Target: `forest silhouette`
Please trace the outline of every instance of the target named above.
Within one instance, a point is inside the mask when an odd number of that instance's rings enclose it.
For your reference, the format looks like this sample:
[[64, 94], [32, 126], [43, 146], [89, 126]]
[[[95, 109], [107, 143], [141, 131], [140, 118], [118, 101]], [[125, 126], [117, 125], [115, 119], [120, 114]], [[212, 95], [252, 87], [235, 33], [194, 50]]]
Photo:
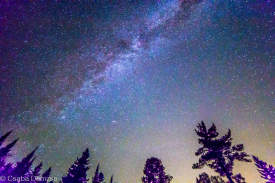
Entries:
[[[248, 163], [253, 162], [258, 171], [260, 176], [264, 179], [266, 183], [275, 183], [275, 168], [257, 157], [256, 156], [247, 154], [244, 150], [244, 145], [242, 144], [232, 145], [231, 129], [224, 135], [220, 137], [215, 125], [214, 122], [211, 127], [207, 128], [204, 122], [200, 121], [194, 130], [198, 137], [198, 143], [202, 146], [194, 154], [199, 157], [198, 162], [194, 163], [192, 167], [194, 169], [200, 169], [204, 167], [207, 167], [215, 171], [218, 175], [212, 176], [204, 172], [198, 175], [198, 176], [194, 182], [199, 183], [246, 183], [245, 178], [239, 173], [234, 175], [233, 170], [235, 161], [245, 162]], [[76, 159], [61, 180], [57, 180], [51, 176], [51, 167], [44, 172], [41, 172], [43, 166], [42, 162], [35, 166], [33, 165], [36, 158], [35, 154], [38, 148], [37, 147], [31, 152], [25, 156], [22, 160], [15, 163], [7, 161], [12, 156], [11, 151], [18, 141], [20, 139], [15, 139], [10, 143], [6, 143], [7, 138], [11, 135], [12, 131], [8, 131], [7, 133], [0, 137], [0, 182], [7, 183], [7, 182], [16, 183], [26, 182], [35, 183], [51, 183], [55, 182], [64, 183], [99, 183], [114, 182], [114, 176], [111, 176], [109, 180], [106, 181], [104, 174], [100, 169], [100, 165], [98, 164], [93, 176], [89, 177], [87, 173], [90, 167], [89, 161], [90, 155], [88, 147], [82, 154], [81, 157]], [[146, 160], [143, 172], [144, 174], [141, 179], [142, 183], [168, 183], [172, 182], [173, 177], [165, 172], [165, 168], [160, 159], [156, 157], [151, 157]]]

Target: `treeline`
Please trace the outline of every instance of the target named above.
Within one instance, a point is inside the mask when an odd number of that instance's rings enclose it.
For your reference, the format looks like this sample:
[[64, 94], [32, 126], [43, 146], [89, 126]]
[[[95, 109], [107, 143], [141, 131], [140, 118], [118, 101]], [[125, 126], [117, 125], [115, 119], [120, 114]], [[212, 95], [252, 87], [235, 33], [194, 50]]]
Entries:
[[[253, 160], [261, 177], [266, 180], [266, 183], [275, 183], [275, 168], [255, 156], [251, 156], [244, 152], [244, 145], [242, 144], [232, 145], [231, 129], [223, 136], [220, 136], [214, 123], [210, 128], [206, 127], [204, 122], [202, 120], [194, 130], [198, 137], [198, 143], [202, 146], [195, 152], [195, 156], [198, 156], [198, 162], [193, 164], [192, 169], [200, 169], [204, 167], [208, 167], [216, 172], [217, 176], [211, 176], [204, 172], [204, 173], [199, 174], [195, 181], [197, 183], [245, 183], [245, 178], [239, 173], [233, 175], [233, 170], [235, 161], [247, 162], [248, 163]], [[13, 163], [7, 161], [8, 157], [11, 156], [10, 151], [18, 141], [18, 138], [4, 146], [5, 142], [12, 132], [10, 131], [0, 137], [0, 182], [5, 183], [20, 183], [24, 182], [37, 183], [50, 183], [57, 182], [56, 178], [50, 177], [52, 168], [48, 168], [45, 172], [41, 172], [43, 166], [42, 162], [35, 166], [34, 167], [35, 153], [38, 149], [37, 147], [19, 162]], [[59, 182], [60, 183], [106, 183], [106, 181], [103, 173], [100, 169], [100, 165], [98, 164], [93, 176], [89, 180], [87, 173], [89, 169], [89, 149], [86, 149], [80, 158], [77, 158]], [[161, 160], [155, 157], [152, 157], [147, 160], [143, 171], [144, 175], [141, 179], [142, 183], [169, 183], [172, 181], [173, 177], [165, 172], [165, 168], [162, 163]], [[113, 175], [107, 182], [113, 183]]]

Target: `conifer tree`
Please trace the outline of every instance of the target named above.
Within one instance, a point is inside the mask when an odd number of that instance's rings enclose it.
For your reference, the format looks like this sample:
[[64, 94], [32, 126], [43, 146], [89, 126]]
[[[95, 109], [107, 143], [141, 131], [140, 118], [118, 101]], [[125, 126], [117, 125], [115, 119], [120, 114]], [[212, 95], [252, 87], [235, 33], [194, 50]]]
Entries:
[[196, 183], [211, 183], [209, 175], [206, 173], [204, 172], [200, 174], [198, 179], [197, 177], [196, 179]]
[[[17, 143], [18, 139], [16, 139], [10, 143], [5, 146], [3, 145], [8, 136], [13, 132], [11, 131], [7, 132], [7, 133], [0, 137], [0, 176], [7, 176], [20, 177], [29, 178], [30, 182], [35, 183], [45, 183], [48, 181], [33, 181], [30, 177], [39, 176], [41, 168], [42, 168], [42, 163], [41, 163], [33, 169], [31, 167], [35, 159], [34, 155], [38, 147], [37, 147], [30, 153], [19, 162], [17, 162], [14, 168], [12, 163], [7, 163], [6, 160], [9, 155], [10, 157], [10, 152], [13, 146]], [[44, 177], [49, 177], [51, 171], [51, 167], [41, 176]], [[10, 181], [11, 183], [15, 182], [17, 183], [17, 181]]]
[[166, 175], [165, 171], [165, 167], [163, 165], [160, 159], [154, 157], [150, 157], [152, 158], [147, 159], [144, 169], [144, 175], [142, 178], [142, 182], [145, 183], [170, 183], [173, 177], [169, 175]]
[[89, 151], [87, 148], [83, 153], [81, 158], [77, 159], [74, 163], [70, 168], [66, 176], [62, 178], [62, 182], [65, 183], [85, 183], [88, 181], [87, 176], [87, 170], [90, 168], [88, 167], [89, 161]]
[[234, 179], [236, 183], [246, 183], [245, 179], [240, 173], [238, 174], [237, 174], [233, 176], [232, 175], [233, 181]]
[[225, 181], [219, 176], [211, 176], [210, 179], [211, 183], [225, 183]]
[[10, 152], [12, 147], [17, 143], [18, 139], [15, 139], [15, 140], [6, 146], [5, 147], [1, 147], [0, 152], [0, 157], [1, 159], [5, 159], [9, 154], [9, 152]]
[[104, 180], [104, 175], [101, 171], [100, 173], [100, 164], [98, 163], [94, 176], [92, 180], [92, 183], [102, 183]]
[[42, 180], [37, 182], [41, 183], [47, 183], [47, 180], [51, 173], [51, 167], [47, 169], [42, 175]]
[[33, 163], [33, 162], [35, 159], [34, 155], [36, 151], [38, 148], [37, 146], [35, 149], [19, 162], [17, 163], [15, 168], [13, 170], [11, 174], [12, 176], [17, 177], [24, 176], [29, 173], [31, 172], [31, 167]]
[[41, 171], [43, 165], [41, 161], [34, 169], [32, 175], [35, 176], [39, 176], [40, 175], [40, 171]]
[[7, 138], [12, 132], [13, 131], [10, 131], [8, 132], [2, 136], [0, 138], [0, 176], [5, 175], [6, 175], [10, 172], [12, 168], [12, 164], [11, 163], [7, 163], [6, 160], [7, 156], [11, 155], [9, 154], [11, 150], [12, 147], [17, 143], [18, 139], [15, 140], [9, 144], [5, 146], [3, 146], [3, 144]]
[[198, 163], [193, 164], [193, 169], [198, 169], [202, 168], [206, 165], [218, 173], [222, 177], [226, 176], [230, 183], [234, 183], [233, 178], [232, 170], [233, 168], [233, 164], [235, 160], [246, 162], [251, 162], [248, 154], [244, 152], [244, 148], [243, 144], [240, 144], [232, 146], [232, 141], [230, 128], [227, 133], [227, 134], [219, 138], [218, 139], [219, 134], [216, 130], [216, 126], [213, 124], [208, 130], [203, 121], [197, 125], [197, 129], [194, 130], [199, 137], [198, 142], [202, 145], [195, 154], [196, 156], [200, 156]]
[[263, 179], [264, 178], [266, 181], [266, 183], [275, 183], [275, 168], [271, 165], [269, 165], [265, 162], [259, 159], [258, 157], [254, 156], [253, 155], [253, 159], [255, 163], [255, 164], [257, 167], [257, 169]]
[[210, 176], [206, 173], [204, 172], [200, 174], [198, 179], [197, 177], [196, 179], [196, 183], [225, 183], [225, 181], [219, 176]]
[[12, 132], [12, 131], [13, 130], [7, 132], [7, 133], [0, 137], [0, 148], [2, 146], [6, 139]]
[[39, 181], [40, 172], [42, 168], [42, 164], [43, 165], [41, 161], [34, 169], [29, 172], [26, 176], [28, 176], [28, 177], [30, 181], [30, 183], [38, 183]]

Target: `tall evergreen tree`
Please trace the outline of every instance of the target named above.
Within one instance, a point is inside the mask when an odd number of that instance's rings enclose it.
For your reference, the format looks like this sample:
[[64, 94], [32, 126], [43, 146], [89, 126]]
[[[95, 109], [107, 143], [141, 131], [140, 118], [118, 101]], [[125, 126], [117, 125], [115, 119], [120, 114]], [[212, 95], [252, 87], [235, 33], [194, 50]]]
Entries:
[[12, 130], [8, 131], [7, 133], [0, 137], [0, 147], [1, 147], [6, 139], [12, 132]]
[[102, 183], [104, 180], [104, 175], [101, 171], [100, 173], [100, 167], [99, 163], [98, 163], [94, 176], [92, 180], [92, 183]]
[[0, 147], [0, 175], [7, 175], [12, 169], [12, 165], [11, 163], [7, 163], [6, 161], [7, 157], [11, 154], [9, 154], [11, 150], [12, 147], [17, 143], [18, 139], [15, 140], [9, 144], [4, 147]]
[[24, 158], [23, 157], [22, 161], [18, 162], [12, 172], [11, 175], [15, 177], [25, 176], [27, 174], [31, 172], [31, 167], [35, 158], [34, 155], [36, 151], [38, 148], [37, 146], [35, 149]]
[[[13, 132], [11, 131], [7, 132], [7, 133], [0, 137], [0, 176], [7, 176], [20, 177], [29, 178], [30, 182], [35, 183], [46, 183], [46, 181], [33, 181], [30, 177], [38, 176], [40, 175], [40, 171], [42, 167], [42, 163], [41, 163], [33, 169], [31, 167], [35, 159], [34, 155], [38, 147], [37, 147], [30, 153], [19, 162], [17, 162], [14, 168], [12, 163], [7, 163], [6, 160], [9, 155], [10, 157], [10, 152], [13, 146], [17, 143], [18, 139], [16, 139], [10, 143], [5, 146], [3, 145], [8, 136]], [[42, 176], [43, 177], [49, 177], [51, 169], [50, 167]], [[17, 183], [17, 181], [9, 181], [12, 183]]]
[[144, 169], [144, 175], [142, 178], [142, 182], [145, 183], [170, 183], [173, 177], [165, 173], [165, 168], [162, 163], [160, 159], [154, 157], [150, 157], [152, 158], [147, 159]]
[[88, 181], [87, 176], [87, 170], [90, 168], [88, 167], [89, 161], [89, 151], [87, 148], [83, 153], [81, 157], [82, 158], [77, 159], [74, 163], [70, 168], [66, 176], [62, 178], [62, 182], [65, 183], [85, 183]]
[[13, 141], [9, 144], [5, 146], [3, 146], [3, 144], [7, 138], [12, 132], [12, 131], [7, 132], [7, 133], [0, 137], [0, 176], [3, 175], [7, 175], [12, 169], [12, 164], [6, 162], [6, 158], [10, 155], [11, 148], [17, 143], [18, 139], [17, 139]]
[[5, 147], [1, 147], [0, 150], [0, 157], [1, 159], [5, 159], [9, 154], [9, 152], [10, 152], [12, 147], [17, 143], [18, 139], [15, 139], [15, 140], [6, 146]]
[[43, 162], [40, 163], [31, 171], [25, 176], [28, 176], [29, 177], [30, 183], [37, 183], [40, 181], [36, 178], [39, 178], [41, 169], [42, 169], [43, 164], [41, 163]]
[[37, 182], [40, 183], [47, 183], [47, 181], [51, 173], [51, 167], [49, 168], [43, 173], [41, 179], [42, 177], [42, 180]]
[[263, 179], [264, 178], [266, 181], [266, 183], [275, 183], [275, 168], [271, 165], [269, 165], [265, 162], [259, 159], [258, 157], [254, 156], [253, 155], [253, 159], [258, 169], [257, 169]]
[[39, 176], [40, 175], [40, 171], [41, 171], [43, 165], [41, 161], [34, 169], [32, 175], [35, 176]]
[[233, 178], [232, 170], [233, 168], [233, 164], [235, 160], [246, 162], [251, 162], [248, 154], [244, 152], [244, 148], [243, 144], [240, 144], [232, 146], [232, 141], [230, 128], [227, 133], [227, 134], [219, 138], [218, 139], [219, 134], [216, 130], [216, 126], [213, 124], [208, 130], [203, 121], [197, 125], [197, 129], [194, 130], [199, 137], [198, 142], [202, 145], [195, 154], [196, 156], [200, 156], [198, 163], [193, 164], [193, 169], [198, 169], [202, 168], [206, 165], [218, 173], [223, 177], [226, 176], [230, 183], [234, 183]]

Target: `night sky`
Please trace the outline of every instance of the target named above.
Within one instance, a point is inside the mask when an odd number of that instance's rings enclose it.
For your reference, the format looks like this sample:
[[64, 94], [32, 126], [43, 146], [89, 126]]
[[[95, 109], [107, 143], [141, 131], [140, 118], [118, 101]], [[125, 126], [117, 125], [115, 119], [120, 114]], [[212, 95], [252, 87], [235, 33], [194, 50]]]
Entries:
[[[88, 146], [91, 150], [92, 162], [91, 175], [99, 161], [107, 179], [114, 173], [115, 180], [123, 183], [140, 182], [144, 165], [147, 158], [155, 156], [160, 158], [175, 183], [193, 182], [202, 170], [193, 170], [191, 165], [198, 160], [194, 153], [199, 147], [194, 129], [199, 121], [204, 120], [208, 126], [214, 121], [220, 132], [224, 133], [230, 128], [235, 143], [243, 143], [247, 153], [256, 155], [271, 165], [275, 163], [275, 49], [275, 2], [271, 0], [150, 0], [143, 1], [127, 0], [119, 1], [95, 0], [71, 1], [4, 1], [0, 2], [0, 128], [1, 135], [11, 129], [15, 130], [13, 137], [20, 137], [20, 141], [13, 150], [13, 161], [21, 158], [40, 144], [37, 156], [46, 166], [52, 166], [54, 176], [62, 177], [71, 164]], [[236, 163], [235, 170], [240, 171], [249, 183], [262, 182], [254, 164]]]

